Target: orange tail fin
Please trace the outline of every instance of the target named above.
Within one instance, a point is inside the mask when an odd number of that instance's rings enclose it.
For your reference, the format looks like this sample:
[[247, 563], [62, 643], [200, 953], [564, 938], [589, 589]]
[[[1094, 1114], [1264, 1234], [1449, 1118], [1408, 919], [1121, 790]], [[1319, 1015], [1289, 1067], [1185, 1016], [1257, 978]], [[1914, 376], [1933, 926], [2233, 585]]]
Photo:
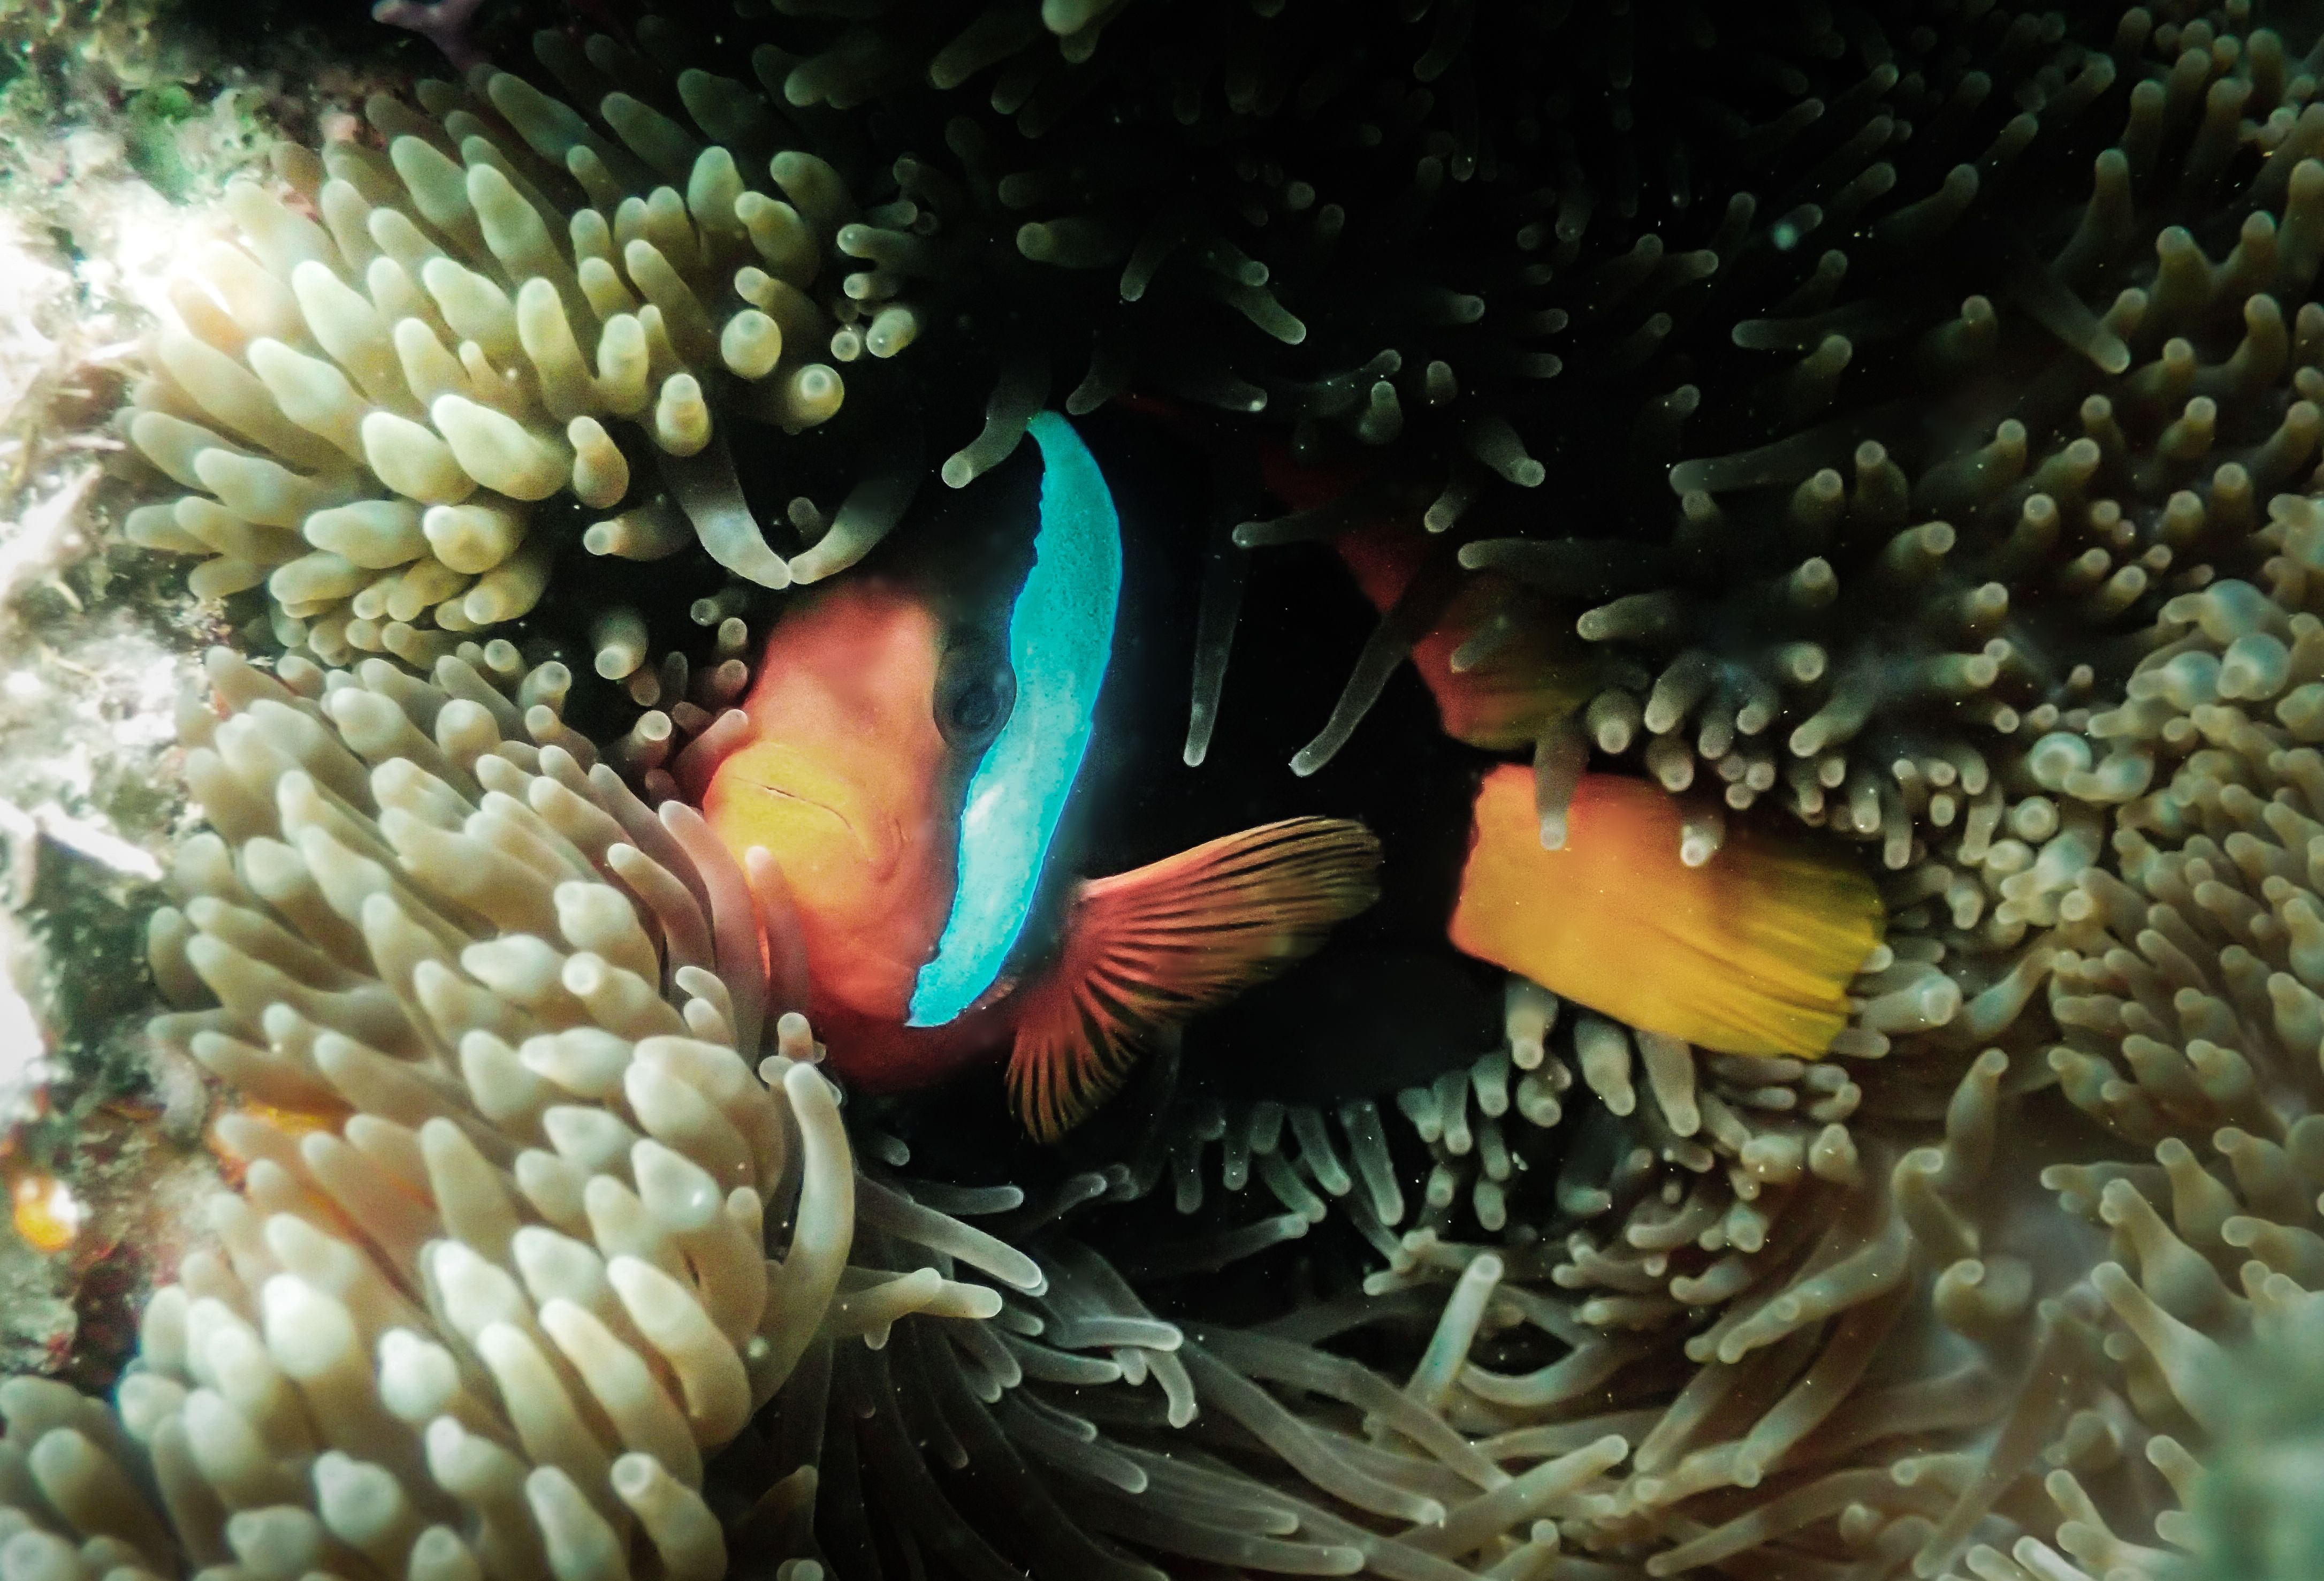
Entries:
[[1007, 1077], [1011, 1098], [1029, 1133], [1046, 1142], [1068, 1130], [1118, 1086], [1137, 1056], [1141, 1038], [1157, 1026], [1181, 1021], [1264, 980], [1319, 947], [1332, 926], [1366, 909], [1378, 896], [1379, 841], [1365, 827], [1353, 821], [1309, 817], [1275, 822], [1217, 839], [1132, 872], [1084, 883], [1074, 896], [1058, 961], [1019, 990], [1018, 1025]]
[[1530, 771], [1512, 764], [1489, 773], [1477, 799], [1471, 848], [1449, 933], [1454, 946], [1627, 1023], [1727, 1053], [1813, 1058], [1823, 1054], [1848, 1020], [1847, 984], [1882, 938], [1883, 905], [1870, 880], [1840, 851], [1753, 828], [1737, 828], [1706, 865], [1689, 868], [1680, 861], [1679, 805], [1654, 784], [1610, 774], [1584, 775], [1573, 799], [1564, 848], [1543, 849]]

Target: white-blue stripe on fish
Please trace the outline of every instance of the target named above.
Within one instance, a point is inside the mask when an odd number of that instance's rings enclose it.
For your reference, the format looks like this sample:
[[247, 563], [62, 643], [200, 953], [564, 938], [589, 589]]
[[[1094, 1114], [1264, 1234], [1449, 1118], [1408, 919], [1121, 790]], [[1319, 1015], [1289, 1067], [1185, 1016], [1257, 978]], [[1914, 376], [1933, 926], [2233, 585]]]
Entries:
[[968, 783], [961, 827], [954, 903], [932, 960], [918, 973], [909, 1010], [911, 1026], [940, 1026], [959, 1016], [991, 987], [1020, 938], [1031, 911], [1052, 840], [1086, 752], [1095, 706], [1110, 657], [1123, 571], [1118, 518], [1105, 480], [1090, 451], [1064, 417], [1045, 411], [1029, 424], [1043, 461], [1035, 562], [1009, 619], [1008, 649], [1016, 679], [1015, 707]]

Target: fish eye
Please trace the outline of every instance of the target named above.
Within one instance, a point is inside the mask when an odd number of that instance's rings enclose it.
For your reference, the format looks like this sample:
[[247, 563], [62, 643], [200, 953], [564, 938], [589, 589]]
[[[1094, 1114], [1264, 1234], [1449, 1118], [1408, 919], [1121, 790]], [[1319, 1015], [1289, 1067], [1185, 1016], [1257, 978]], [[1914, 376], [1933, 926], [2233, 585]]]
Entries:
[[934, 719], [948, 744], [963, 753], [982, 750], [1004, 726], [1015, 704], [1015, 676], [1000, 644], [987, 636], [977, 634], [955, 639], [947, 648], [940, 663], [934, 696]]

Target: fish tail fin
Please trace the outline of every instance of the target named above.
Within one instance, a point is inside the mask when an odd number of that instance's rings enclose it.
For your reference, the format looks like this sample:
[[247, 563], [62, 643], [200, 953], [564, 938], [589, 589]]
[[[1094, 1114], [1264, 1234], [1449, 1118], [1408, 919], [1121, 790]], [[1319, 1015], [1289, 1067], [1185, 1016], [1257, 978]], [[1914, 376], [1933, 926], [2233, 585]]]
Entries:
[[1070, 1129], [1121, 1083], [1152, 1029], [1179, 1022], [1273, 975], [1320, 946], [1332, 926], [1366, 909], [1379, 895], [1379, 842], [1366, 827], [1351, 820], [1305, 817], [1267, 824], [1213, 840], [1132, 872], [1084, 883], [1074, 895], [1057, 962], [1019, 990], [1019, 1014], [1007, 1078], [1011, 1103], [1034, 1137], [1048, 1142]]
[[1849, 1017], [1848, 985], [1883, 938], [1884, 908], [1871, 880], [1839, 846], [1738, 826], [1707, 864], [1688, 867], [1680, 857], [1681, 808], [1650, 782], [1614, 775], [1585, 774], [1573, 797], [1563, 848], [1544, 849], [1530, 772], [1508, 765], [1489, 773], [1477, 799], [1471, 847], [1449, 932], [1453, 946], [1629, 1024], [1726, 1053], [1814, 1058], [1825, 1053]]

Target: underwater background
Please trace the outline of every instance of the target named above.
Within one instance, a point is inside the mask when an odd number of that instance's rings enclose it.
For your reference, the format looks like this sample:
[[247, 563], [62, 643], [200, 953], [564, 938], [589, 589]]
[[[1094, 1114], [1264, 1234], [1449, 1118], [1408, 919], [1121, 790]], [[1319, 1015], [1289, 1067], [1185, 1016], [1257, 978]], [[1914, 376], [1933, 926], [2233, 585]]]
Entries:
[[[2311, 6], [1050, 0], [740, 0], [731, 7], [409, 0], [338, 10], [59, 2], [0, 7], [0, 1085], [14, 1233], [0, 1244], [0, 1578], [1148, 1576], [2219, 1578], [2314, 1575], [2324, 1074], [2324, 18]], [[1069, 614], [1062, 479], [1090, 457], [1120, 585], [1065, 765], [1028, 866], [1018, 936], [943, 1049], [852, 988], [999, 892], [971, 835], [936, 838], [927, 892], [862, 923], [834, 837], [779, 775], [761, 824], [721, 790], [835, 717], [857, 794], [960, 813], [1043, 691], [1036, 617]]]

